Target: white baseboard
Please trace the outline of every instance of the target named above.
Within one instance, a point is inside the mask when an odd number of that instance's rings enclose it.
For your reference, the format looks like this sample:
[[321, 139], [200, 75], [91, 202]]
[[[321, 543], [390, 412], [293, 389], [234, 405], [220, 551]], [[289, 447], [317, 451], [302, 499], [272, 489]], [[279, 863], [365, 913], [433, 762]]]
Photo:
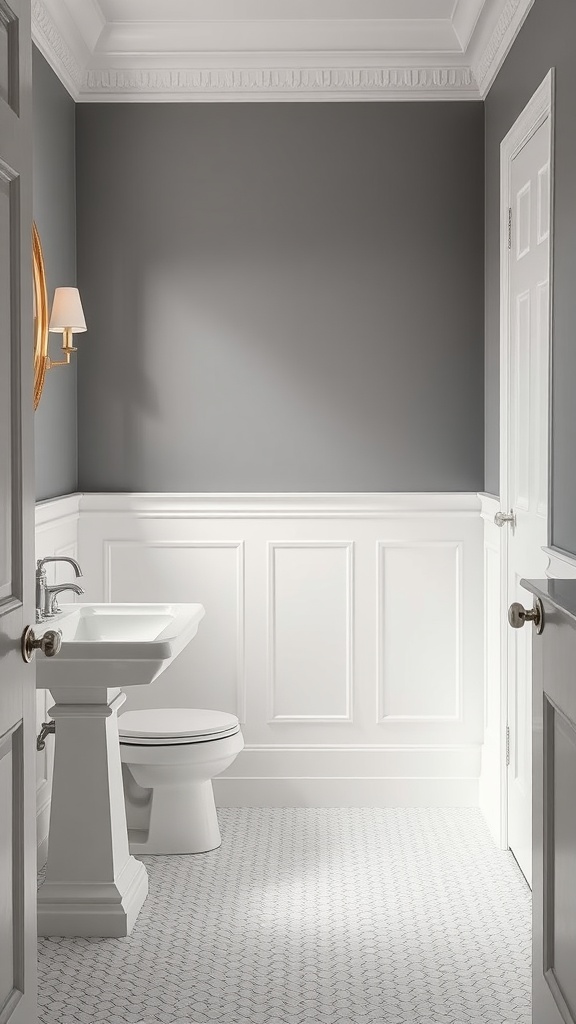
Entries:
[[215, 804], [220, 807], [414, 807], [478, 806], [478, 778], [365, 778], [287, 778], [238, 777], [214, 779]]

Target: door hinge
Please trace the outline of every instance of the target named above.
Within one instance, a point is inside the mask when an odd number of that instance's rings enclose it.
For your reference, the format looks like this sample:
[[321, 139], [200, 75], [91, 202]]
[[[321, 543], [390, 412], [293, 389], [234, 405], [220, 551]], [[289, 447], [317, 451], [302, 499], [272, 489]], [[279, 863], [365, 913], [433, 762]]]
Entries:
[[508, 767], [510, 764], [510, 730], [509, 725], [506, 725], [506, 766]]
[[508, 249], [511, 250], [512, 248], [512, 208], [510, 207], [508, 211]]

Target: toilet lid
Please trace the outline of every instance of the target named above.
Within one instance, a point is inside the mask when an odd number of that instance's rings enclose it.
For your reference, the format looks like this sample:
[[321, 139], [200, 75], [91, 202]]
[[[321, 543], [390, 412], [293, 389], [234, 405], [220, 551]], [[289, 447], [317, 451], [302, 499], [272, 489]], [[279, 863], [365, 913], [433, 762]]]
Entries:
[[120, 715], [118, 719], [119, 734], [121, 741], [143, 744], [163, 744], [189, 742], [199, 742], [235, 734], [239, 729], [239, 722], [237, 717], [231, 714], [212, 710], [181, 708], [163, 708], [128, 711]]

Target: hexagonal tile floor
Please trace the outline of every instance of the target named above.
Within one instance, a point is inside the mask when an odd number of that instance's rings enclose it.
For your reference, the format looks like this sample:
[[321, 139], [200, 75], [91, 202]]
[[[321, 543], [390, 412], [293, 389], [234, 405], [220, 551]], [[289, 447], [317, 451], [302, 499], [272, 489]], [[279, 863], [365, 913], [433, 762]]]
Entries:
[[495, 849], [479, 811], [472, 809], [226, 809], [219, 811], [224, 842], [220, 850], [205, 855], [144, 858], [150, 875], [150, 894], [131, 936], [124, 939], [42, 939], [39, 948], [40, 1024], [208, 1024], [481, 1024], [530, 1024], [530, 892], [511, 855]]

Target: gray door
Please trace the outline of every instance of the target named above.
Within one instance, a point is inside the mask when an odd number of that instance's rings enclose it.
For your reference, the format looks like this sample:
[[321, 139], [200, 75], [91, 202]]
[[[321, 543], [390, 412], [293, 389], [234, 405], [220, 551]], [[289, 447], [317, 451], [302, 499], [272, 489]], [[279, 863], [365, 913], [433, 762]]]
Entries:
[[33, 578], [34, 513], [31, 246], [31, 55], [30, 0], [0, 0], [0, 1020], [1, 1024], [32, 1024], [36, 1021], [35, 764], [35, 674], [33, 665], [24, 664], [19, 643], [25, 626], [34, 621]]
[[[544, 608], [544, 629], [541, 636], [534, 636], [533, 651], [533, 1017], [534, 1024], [557, 1024], [576, 1021], [576, 620], [545, 601]], [[549, 585], [561, 591], [564, 586], [576, 591], [576, 582], [555, 581]]]

